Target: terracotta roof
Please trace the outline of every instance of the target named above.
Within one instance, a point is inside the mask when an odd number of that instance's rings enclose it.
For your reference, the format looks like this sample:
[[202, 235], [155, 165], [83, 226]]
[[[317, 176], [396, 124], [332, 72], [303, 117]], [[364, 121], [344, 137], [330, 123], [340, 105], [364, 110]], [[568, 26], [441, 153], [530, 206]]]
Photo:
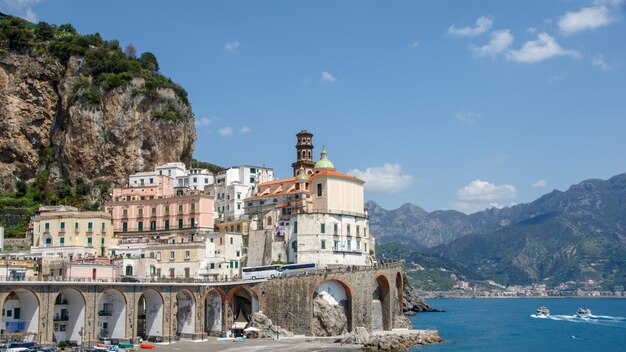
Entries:
[[292, 178], [285, 178], [272, 181], [270, 181], [262, 183], [259, 184], [258, 187], [271, 185], [283, 183], [293, 182], [295, 181], [295, 177], [290, 177]]
[[343, 173], [334, 170], [330, 170], [326, 169], [327, 170], [322, 170], [316, 171], [312, 176], [311, 174], [311, 178], [314, 178], [324, 176], [329, 176], [343, 178], [353, 180], [361, 183], [365, 183], [365, 181], [356, 177]]
[[286, 203], [280, 203], [275, 206], [275, 208], [283, 208], [288, 206], [290, 204], [288, 203], [284, 202]]

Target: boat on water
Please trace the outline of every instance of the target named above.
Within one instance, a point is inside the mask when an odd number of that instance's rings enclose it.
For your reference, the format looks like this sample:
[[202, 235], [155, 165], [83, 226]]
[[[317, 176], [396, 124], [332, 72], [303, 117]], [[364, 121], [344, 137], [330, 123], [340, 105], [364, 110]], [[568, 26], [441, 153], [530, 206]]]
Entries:
[[537, 308], [536, 313], [536, 315], [541, 316], [549, 316], [550, 314], [550, 313], [549, 309], [545, 306], [540, 306], [542, 307]]
[[578, 309], [576, 313], [577, 316], [583, 318], [590, 317], [591, 315], [592, 314], [590, 309], [584, 308], [582, 308], [582, 307]]

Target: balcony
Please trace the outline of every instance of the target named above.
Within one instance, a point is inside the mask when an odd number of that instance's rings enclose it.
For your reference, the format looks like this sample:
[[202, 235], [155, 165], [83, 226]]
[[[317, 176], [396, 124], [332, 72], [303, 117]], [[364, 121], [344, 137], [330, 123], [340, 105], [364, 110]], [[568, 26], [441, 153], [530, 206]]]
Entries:
[[109, 317], [113, 315], [113, 312], [109, 310], [101, 310], [98, 312], [98, 316], [104, 316]]
[[55, 322], [58, 322], [69, 321], [69, 315], [67, 314], [55, 314], [54, 319]]

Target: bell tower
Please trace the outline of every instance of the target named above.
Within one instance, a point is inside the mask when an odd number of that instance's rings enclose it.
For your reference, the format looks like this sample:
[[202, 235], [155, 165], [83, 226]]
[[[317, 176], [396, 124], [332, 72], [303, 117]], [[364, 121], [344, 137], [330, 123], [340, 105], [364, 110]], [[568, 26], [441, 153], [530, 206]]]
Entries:
[[293, 175], [296, 176], [298, 175], [298, 170], [302, 167], [307, 174], [312, 170], [315, 164], [314, 165], [312, 154], [313, 156], [313, 149], [314, 147], [312, 143], [313, 134], [305, 130], [303, 130], [296, 134], [297, 138], [296, 151], [297, 149], [297, 162], [292, 163], [293, 171]]

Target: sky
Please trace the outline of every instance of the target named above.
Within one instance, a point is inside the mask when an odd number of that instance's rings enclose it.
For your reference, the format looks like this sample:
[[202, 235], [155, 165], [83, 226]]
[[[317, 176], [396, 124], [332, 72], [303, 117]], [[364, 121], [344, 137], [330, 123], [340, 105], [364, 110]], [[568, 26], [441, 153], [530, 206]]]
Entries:
[[316, 157], [324, 144], [337, 169], [366, 180], [366, 198], [390, 210], [409, 202], [428, 210], [453, 209], [469, 213], [495, 206], [500, 207], [529, 202], [554, 189], [563, 190], [589, 177], [605, 179], [626, 171], [626, 0], [446, 1], [138, 1], [0, 0], [0, 11], [53, 24], [71, 23], [83, 34], [99, 32], [105, 39], [119, 39], [123, 46], [131, 42], [139, 52], [150, 51], [157, 55], [162, 73], [187, 89], [196, 120], [197, 138], [194, 158], [225, 166], [252, 164], [274, 167], [279, 177], [291, 177], [291, 163], [296, 160], [295, 135], [301, 128], [313, 132]]

